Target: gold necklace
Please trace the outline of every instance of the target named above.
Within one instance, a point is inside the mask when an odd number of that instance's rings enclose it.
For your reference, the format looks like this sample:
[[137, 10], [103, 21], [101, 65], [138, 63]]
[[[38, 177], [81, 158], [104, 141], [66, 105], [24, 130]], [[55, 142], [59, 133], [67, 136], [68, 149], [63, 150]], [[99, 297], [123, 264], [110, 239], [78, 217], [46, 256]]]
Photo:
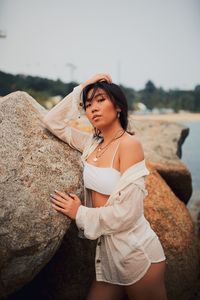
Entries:
[[[94, 162], [98, 161], [98, 160], [104, 153], [108, 148], [111, 143], [115, 141], [113, 140], [115, 140], [121, 137], [125, 132], [126, 131], [121, 129], [117, 131], [117, 133], [115, 133], [114, 137], [103, 147], [100, 146], [98, 147], [97, 148], [95, 156], [93, 159]], [[119, 135], [121, 136], [118, 136], [117, 137], [118, 132], [123, 132]], [[100, 151], [105, 150], [102, 152]]]

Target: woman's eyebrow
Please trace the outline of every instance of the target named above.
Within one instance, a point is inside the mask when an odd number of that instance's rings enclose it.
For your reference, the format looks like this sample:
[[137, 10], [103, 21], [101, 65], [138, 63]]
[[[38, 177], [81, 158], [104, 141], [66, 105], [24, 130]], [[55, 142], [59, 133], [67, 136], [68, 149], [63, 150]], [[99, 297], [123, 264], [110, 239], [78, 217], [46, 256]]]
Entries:
[[91, 100], [98, 97], [99, 96], [104, 96], [106, 94], [104, 93], [99, 93], [95, 95], [92, 99], [90, 98], [87, 99], [86, 102], [91, 102]]

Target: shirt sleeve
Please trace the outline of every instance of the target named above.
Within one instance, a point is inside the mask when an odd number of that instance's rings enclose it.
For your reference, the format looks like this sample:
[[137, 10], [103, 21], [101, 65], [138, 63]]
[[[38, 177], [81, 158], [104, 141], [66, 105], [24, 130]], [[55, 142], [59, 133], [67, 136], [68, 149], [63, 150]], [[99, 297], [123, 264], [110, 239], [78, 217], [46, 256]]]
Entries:
[[55, 135], [62, 140], [70, 145], [71, 147], [83, 152], [86, 145], [92, 138], [92, 134], [87, 133], [77, 129], [70, 126], [70, 122], [80, 117], [81, 114], [83, 114], [83, 110], [80, 105], [81, 101], [81, 97], [82, 87], [80, 84], [79, 86], [75, 87], [73, 91], [69, 94], [60, 102], [55, 106], [43, 117], [42, 121], [47, 129], [51, 131]]
[[116, 197], [115, 201], [112, 205], [95, 208], [89, 208], [82, 205], [79, 208], [77, 212], [75, 221], [78, 228], [84, 231], [85, 237], [92, 240], [96, 239], [102, 235], [109, 235], [118, 232], [127, 230], [132, 227], [143, 214], [144, 213], [143, 202], [144, 199], [147, 194], [146, 188], [141, 188], [141, 186], [134, 183], [132, 183], [121, 191]]

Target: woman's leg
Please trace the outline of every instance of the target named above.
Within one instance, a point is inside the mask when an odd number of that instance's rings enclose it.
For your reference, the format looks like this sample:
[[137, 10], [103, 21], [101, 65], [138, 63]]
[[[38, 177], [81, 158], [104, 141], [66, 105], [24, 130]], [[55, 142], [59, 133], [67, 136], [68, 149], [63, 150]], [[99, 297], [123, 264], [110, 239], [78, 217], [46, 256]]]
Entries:
[[96, 279], [94, 279], [92, 284], [88, 295], [87, 296], [86, 300], [122, 300], [125, 294], [123, 286], [112, 284], [104, 282], [96, 281]]
[[124, 287], [127, 294], [129, 298], [129, 300], [167, 300], [167, 296], [166, 293], [164, 276], [165, 270], [165, 261], [161, 261], [163, 262], [156, 263], [152, 263], [149, 268], [146, 274], [140, 280], [133, 284], [129, 286]]

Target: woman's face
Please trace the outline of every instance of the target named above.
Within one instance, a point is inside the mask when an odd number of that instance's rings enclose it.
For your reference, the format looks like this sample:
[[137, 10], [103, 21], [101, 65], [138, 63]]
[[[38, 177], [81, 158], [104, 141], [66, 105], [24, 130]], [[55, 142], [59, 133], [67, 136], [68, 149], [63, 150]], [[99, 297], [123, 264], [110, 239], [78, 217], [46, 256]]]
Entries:
[[109, 97], [103, 89], [99, 88], [96, 91], [94, 96], [92, 100], [90, 99], [93, 93], [93, 89], [90, 90], [87, 95], [87, 100], [85, 104], [86, 110], [86, 115], [93, 126], [94, 127], [100, 130], [110, 125], [117, 120], [118, 120], [117, 115], [117, 111], [119, 111], [119, 109], [115, 108]]

